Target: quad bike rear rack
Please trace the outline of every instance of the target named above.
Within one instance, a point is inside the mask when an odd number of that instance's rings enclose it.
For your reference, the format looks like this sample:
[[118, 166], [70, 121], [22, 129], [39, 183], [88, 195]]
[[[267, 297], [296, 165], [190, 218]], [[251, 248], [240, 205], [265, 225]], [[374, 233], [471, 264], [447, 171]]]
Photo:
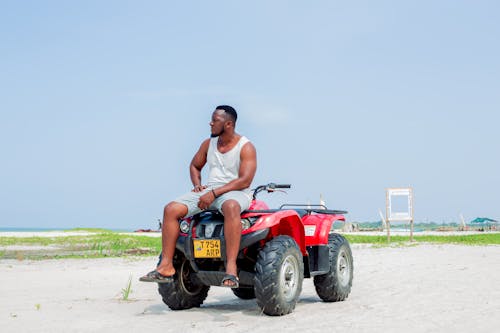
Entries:
[[[348, 212], [344, 210], [329, 210], [326, 206], [322, 205], [298, 204], [283, 204], [277, 209], [253, 210], [246, 210], [241, 214], [252, 213], [262, 213], [264, 214], [269, 213], [273, 213], [284, 210], [288, 209], [295, 210], [300, 214], [298, 215], [304, 215], [313, 213], [333, 215], [347, 214]], [[297, 208], [299, 207], [306, 207], [304, 208]]]

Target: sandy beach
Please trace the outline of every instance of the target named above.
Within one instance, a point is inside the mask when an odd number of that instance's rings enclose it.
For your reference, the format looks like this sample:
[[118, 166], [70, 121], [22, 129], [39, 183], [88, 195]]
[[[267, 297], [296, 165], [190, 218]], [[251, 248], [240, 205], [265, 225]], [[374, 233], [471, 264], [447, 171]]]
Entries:
[[[128, 331], [171, 332], [249, 332], [253, 331], [264, 332], [282, 330], [321, 332], [495, 332], [500, 324], [500, 246], [419, 245], [415, 246], [379, 248], [354, 245], [353, 250], [355, 268], [352, 293], [345, 302], [323, 303], [316, 295], [312, 279], [305, 279], [303, 291], [294, 313], [283, 317], [271, 317], [261, 314], [254, 300], [241, 300], [235, 297], [230, 290], [212, 286], [207, 299], [201, 308], [172, 312], [161, 300], [155, 284], [140, 283], [137, 278], [155, 265], [156, 258], [71, 259], [36, 261], [0, 260], [0, 323], [2, 332], [109, 332]], [[121, 291], [125, 286], [132, 275], [132, 291], [128, 301], [123, 301]]]

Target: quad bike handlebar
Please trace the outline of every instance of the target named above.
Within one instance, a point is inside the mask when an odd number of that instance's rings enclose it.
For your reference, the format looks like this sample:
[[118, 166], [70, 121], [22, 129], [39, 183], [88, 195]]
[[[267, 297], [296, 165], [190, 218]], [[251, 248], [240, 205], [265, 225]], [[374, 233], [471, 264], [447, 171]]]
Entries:
[[262, 191], [266, 191], [269, 193], [273, 192], [277, 189], [286, 189], [291, 188], [291, 184], [285, 184], [267, 183], [269, 184], [261, 185], [257, 186], [254, 190], [253, 195], [253, 199], [255, 200], [258, 193]]

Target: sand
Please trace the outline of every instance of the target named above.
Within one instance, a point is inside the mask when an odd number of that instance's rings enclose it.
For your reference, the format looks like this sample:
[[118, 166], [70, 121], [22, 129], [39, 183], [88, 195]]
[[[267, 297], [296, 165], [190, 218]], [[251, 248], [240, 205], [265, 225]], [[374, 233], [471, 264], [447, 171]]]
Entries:
[[[162, 303], [155, 284], [138, 282], [138, 277], [153, 268], [157, 258], [144, 258], [74, 259], [35, 261], [0, 260], [0, 331], [5, 332], [262, 332], [280, 331], [329, 332], [495, 332], [500, 325], [500, 246], [417, 245], [409, 247], [380, 248], [353, 246], [355, 270], [352, 293], [345, 302], [323, 303], [316, 295], [312, 279], [305, 279], [302, 293], [294, 313], [281, 317], [269, 317], [261, 313], [254, 300], [238, 300], [228, 288], [212, 287], [207, 299], [201, 308], [173, 312]], [[132, 291], [129, 301], [120, 300], [122, 288], [126, 287], [129, 276], [132, 276]]]

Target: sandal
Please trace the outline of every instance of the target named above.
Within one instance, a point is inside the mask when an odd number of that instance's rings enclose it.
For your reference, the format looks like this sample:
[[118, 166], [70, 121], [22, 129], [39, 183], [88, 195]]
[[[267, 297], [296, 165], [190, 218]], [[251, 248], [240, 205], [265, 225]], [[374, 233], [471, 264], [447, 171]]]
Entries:
[[174, 282], [173, 281], [173, 279], [174, 275], [170, 276], [167, 276], [163, 275], [156, 270], [154, 270], [139, 278], [139, 281], [146, 282], [166, 283]]
[[[221, 283], [221, 287], [225, 287], [234, 289], [235, 288], [239, 288], [239, 278], [234, 275], [230, 274], [226, 274], [223, 278]], [[233, 283], [231, 284], [225, 284], [226, 281], [229, 281]]]

